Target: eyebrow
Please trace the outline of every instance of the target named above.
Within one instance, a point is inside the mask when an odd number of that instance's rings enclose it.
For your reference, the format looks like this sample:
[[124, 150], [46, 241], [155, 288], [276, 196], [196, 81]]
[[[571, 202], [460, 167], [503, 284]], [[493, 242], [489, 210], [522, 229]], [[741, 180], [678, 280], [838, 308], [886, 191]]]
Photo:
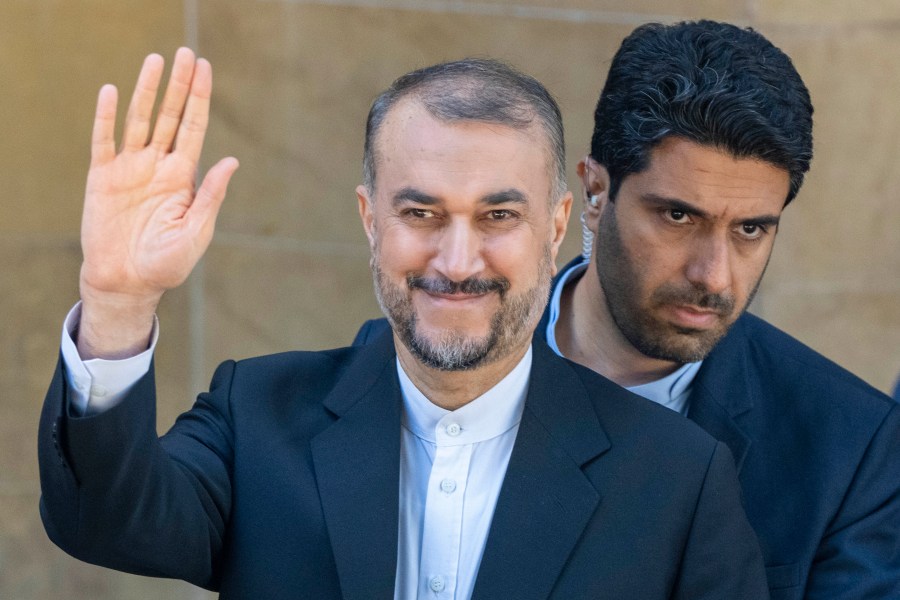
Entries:
[[392, 198], [392, 206], [396, 206], [408, 202], [430, 206], [435, 205], [440, 201], [435, 197], [431, 196], [414, 188], [406, 187], [398, 191]]
[[[440, 201], [438, 198], [411, 187], [405, 187], [398, 191], [392, 198], [392, 206], [397, 206], [409, 202], [429, 206], [437, 205]], [[480, 203], [493, 206], [511, 203], [516, 204], [527, 204], [527, 197], [521, 191], [511, 188], [488, 194], [480, 199]]]
[[[642, 194], [640, 198], [642, 202], [672, 209], [687, 213], [705, 219], [711, 218], [711, 214], [691, 204], [680, 199], [662, 196], [652, 193]], [[759, 215], [759, 216], [747, 218], [740, 221], [741, 224], [766, 226], [777, 226], [780, 221], [780, 215]]]
[[527, 204], [527, 198], [523, 193], [516, 189], [511, 188], [490, 194], [482, 198], [481, 202], [490, 205], [496, 205], [509, 203], [518, 204]]

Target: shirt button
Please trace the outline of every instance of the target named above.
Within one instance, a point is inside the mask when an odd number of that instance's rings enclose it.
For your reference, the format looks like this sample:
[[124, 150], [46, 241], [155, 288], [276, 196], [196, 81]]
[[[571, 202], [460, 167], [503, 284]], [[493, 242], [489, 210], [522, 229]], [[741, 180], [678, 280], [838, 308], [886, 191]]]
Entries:
[[451, 479], [443, 479], [440, 485], [443, 492], [450, 494], [454, 492], [457, 486], [455, 480]]
[[446, 428], [446, 432], [448, 436], [454, 437], [458, 436], [461, 432], [461, 426], [457, 423], [450, 423]]
[[101, 398], [106, 396], [108, 392], [107, 388], [99, 385], [92, 385], [90, 392], [91, 397]]
[[429, 586], [432, 591], [436, 593], [440, 593], [444, 590], [445, 586], [444, 580], [440, 576], [436, 576], [431, 578], [429, 582]]

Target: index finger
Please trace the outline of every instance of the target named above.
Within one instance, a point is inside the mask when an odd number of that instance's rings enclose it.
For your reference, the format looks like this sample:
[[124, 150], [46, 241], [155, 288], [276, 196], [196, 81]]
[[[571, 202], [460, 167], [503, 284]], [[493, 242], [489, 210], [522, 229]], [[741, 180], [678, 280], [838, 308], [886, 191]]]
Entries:
[[116, 154], [114, 133], [117, 107], [117, 89], [114, 85], [106, 84], [99, 90], [92, 133], [91, 146], [91, 165], [103, 164], [114, 159]]

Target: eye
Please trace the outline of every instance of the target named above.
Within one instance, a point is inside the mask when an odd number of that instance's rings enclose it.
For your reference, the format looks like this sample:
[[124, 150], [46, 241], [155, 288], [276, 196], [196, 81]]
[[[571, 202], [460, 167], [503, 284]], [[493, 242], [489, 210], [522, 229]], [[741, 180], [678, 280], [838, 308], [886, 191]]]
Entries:
[[755, 241], [760, 239], [768, 232], [768, 228], [766, 226], [754, 223], [744, 223], [738, 227], [738, 232], [745, 240]]
[[690, 217], [686, 211], [680, 209], [672, 208], [670, 209], [665, 209], [664, 214], [667, 220], [674, 223], [679, 224], [685, 224], [690, 223]]
[[420, 208], [410, 208], [404, 211], [404, 215], [417, 219], [425, 219], [434, 217], [434, 212], [428, 209]]
[[492, 220], [507, 220], [512, 218], [516, 215], [513, 211], [506, 209], [496, 209], [488, 212], [488, 218]]

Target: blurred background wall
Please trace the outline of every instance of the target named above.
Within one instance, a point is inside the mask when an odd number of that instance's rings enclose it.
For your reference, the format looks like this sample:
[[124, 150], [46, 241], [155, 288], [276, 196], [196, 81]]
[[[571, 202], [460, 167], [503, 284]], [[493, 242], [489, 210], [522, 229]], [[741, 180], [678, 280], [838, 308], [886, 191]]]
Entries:
[[[900, 369], [900, 87], [900, 0], [848, 4], [843, 0], [158, 0], [4, 0], [0, 5], [0, 467], [0, 598], [200, 599], [211, 595], [185, 584], [119, 574], [76, 562], [49, 543], [40, 524], [35, 440], [40, 404], [56, 359], [62, 317], [77, 298], [80, 213], [94, 101], [100, 85], [112, 81], [128, 99], [143, 56], [155, 50], [170, 59], [178, 45], [190, 45], [214, 64], [215, 88], [204, 166], [229, 153], [242, 160], [205, 261], [185, 286], [166, 297], [160, 313], [162, 332], [157, 358], [160, 391], [159, 426], [164, 430], [203, 388], [219, 360], [288, 349], [330, 347], [349, 343], [361, 320], [378, 315], [367, 264], [368, 251], [357, 214], [354, 187], [360, 181], [364, 120], [371, 99], [400, 73], [443, 60], [483, 54], [508, 60], [542, 80], [559, 99], [565, 116], [570, 172], [588, 149], [593, 109], [610, 60], [621, 39], [642, 21], [712, 18], [756, 27], [790, 55], [810, 88], [815, 107], [816, 160], [798, 200], [786, 210], [772, 262], [753, 310], [887, 392]], [[561, 262], [577, 254], [580, 238], [576, 209]]]

